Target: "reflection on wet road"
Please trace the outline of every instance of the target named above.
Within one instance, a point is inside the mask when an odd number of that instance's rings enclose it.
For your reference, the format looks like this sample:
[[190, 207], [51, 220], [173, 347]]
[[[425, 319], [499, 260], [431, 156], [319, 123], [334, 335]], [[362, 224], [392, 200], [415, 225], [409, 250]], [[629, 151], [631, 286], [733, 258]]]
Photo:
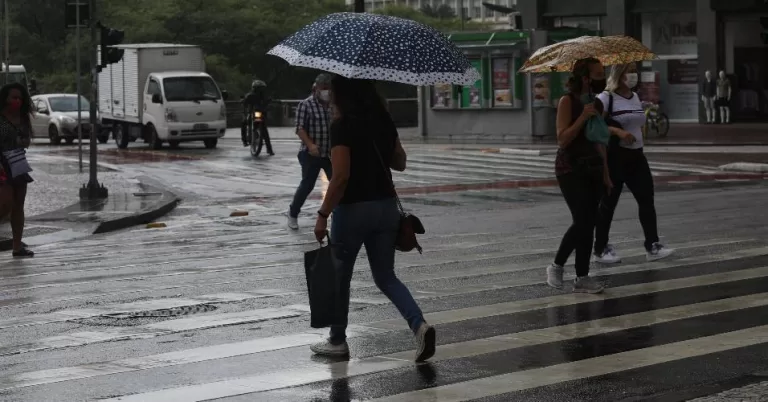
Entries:
[[[661, 192], [656, 202], [663, 241], [678, 251], [672, 258], [647, 263], [634, 203], [627, 196], [618, 209], [611, 241], [623, 258], [622, 264], [595, 267], [593, 274], [610, 285], [604, 295], [571, 294], [572, 267], [568, 264], [566, 290], [558, 291], [544, 285], [544, 272], [571, 218], [556, 188], [480, 188], [407, 195], [402, 201], [423, 220], [429, 233], [421, 239], [425, 255], [398, 253], [397, 272], [438, 332], [438, 352], [428, 364], [414, 364], [415, 340], [396, 310], [377, 289], [363, 254], [353, 276], [349, 336], [351, 359], [337, 360], [312, 357], [307, 346], [325, 338], [326, 331], [310, 329], [302, 252], [316, 247], [311, 230], [320, 199], [309, 200], [300, 219], [301, 231], [291, 232], [285, 226], [285, 210], [297, 181], [297, 166], [288, 156], [254, 161], [244, 157], [212, 158], [203, 154], [200, 159], [123, 164], [153, 175], [191, 195], [158, 229], [136, 229], [39, 247], [36, 259], [17, 261], [0, 255], [0, 400], [23, 401], [117, 400], [122, 401], [555, 401], [618, 401], [657, 397], [683, 401], [764, 380], [768, 364], [768, 227], [760, 202], [768, 193], [763, 185]], [[412, 176], [399, 176], [400, 184], [439, 185], [488, 179], [492, 174], [450, 168], [414, 169]], [[418, 148], [413, 165], [448, 166], [460, 158], [483, 158], [482, 154], [465, 155]], [[482, 160], [502, 174], [516, 169], [514, 162]], [[249, 216], [229, 217], [233, 210], [248, 211]], [[276, 149], [287, 155], [296, 149], [283, 146]], [[224, 147], [224, 155], [242, 151]]]

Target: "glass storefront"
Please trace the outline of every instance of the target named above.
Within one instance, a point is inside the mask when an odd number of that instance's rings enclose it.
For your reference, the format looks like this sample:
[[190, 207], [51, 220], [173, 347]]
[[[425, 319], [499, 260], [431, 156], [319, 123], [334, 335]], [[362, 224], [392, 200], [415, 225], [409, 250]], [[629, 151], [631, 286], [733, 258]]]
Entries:
[[[642, 42], [659, 56], [659, 60], [643, 63], [641, 78], [641, 93], [648, 92], [648, 88], [658, 95], [658, 100], [662, 102], [662, 108], [672, 121], [681, 122], [698, 122], [699, 114], [699, 88], [702, 77], [698, 77], [698, 45], [695, 12], [678, 12], [674, 13], [650, 13], [642, 14]], [[713, 76], [716, 76], [716, 66], [712, 66]], [[656, 101], [656, 99], [647, 99], [647, 101]]]
[[726, 16], [725, 21], [724, 37], [725, 65], [725, 70], [731, 80], [732, 86], [731, 115], [733, 120], [742, 121], [768, 121], [768, 63], [768, 46], [765, 42], [762, 35], [765, 31], [760, 19], [765, 19], [768, 15], [761, 14]]

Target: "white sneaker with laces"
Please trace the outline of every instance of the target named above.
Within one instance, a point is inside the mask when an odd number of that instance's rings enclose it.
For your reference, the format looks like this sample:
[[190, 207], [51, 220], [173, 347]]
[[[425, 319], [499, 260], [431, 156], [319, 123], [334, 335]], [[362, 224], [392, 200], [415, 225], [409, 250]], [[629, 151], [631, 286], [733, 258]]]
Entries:
[[597, 294], [603, 292], [605, 286], [603, 285], [593, 278], [588, 276], [583, 277], [577, 277], [574, 281], [574, 286], [573, 291], [576, 293], [582, 293]]
[[330, 340], [326, 340], [326, 341], [314, 344], [309, 347], [311, 351], [318, 355], [333, 357], [341, 357], [349, 355], [349, 351], [348, 344], [345, 342], [341, 344], [335, 345], [330, 342]]
[[563, 280], [564, 270], [563, 266], [553, 263], [548, 266], [546, 270], [547, 276], [547, 284], [551, 287], [558, 289], [563, 289]]
[[611, 245], [607, 245], [602, 253], [597, 253], [593, 254], [593, 261], [604, 264], [615, 264], [621, 262], [621, 258], [617, 255], [613, 246]]
[[656, 261], [668, 257], [673, 254], [675, 250], [670, 248], [667, 248], [663, 245], [657, 242], [658, 243], [654, 243], [650, 251], [647, 251], [646, 255], [649, 262]]
[[287, 224], [290, 229], [293, 230], [298, 230], [299, 228], [298, 222], [298, 218], [291, 217], [289, 214]]
[[425, 322], [418, 328], [416, 335], [419, 345], [416, 352], [415, 361], [418, 362], [423, 362], [434, 356], [436, 349], [436, 332], [434, 328]]

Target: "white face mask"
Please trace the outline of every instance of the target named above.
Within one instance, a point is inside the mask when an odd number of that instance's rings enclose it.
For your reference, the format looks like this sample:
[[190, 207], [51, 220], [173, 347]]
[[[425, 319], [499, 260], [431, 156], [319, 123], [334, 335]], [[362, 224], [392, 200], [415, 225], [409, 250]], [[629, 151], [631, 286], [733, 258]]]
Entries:
[[327, 102], [328, 102], [330, 98], [330, 94], [329, 90], [321, 90], [319, 93], [319, 98], [324, 101]]
[[638, 74], [636, 73], [627, 73], [625, 76], [625, 81], [626, 85], [630, 88], [634, 88], [638, 83]]

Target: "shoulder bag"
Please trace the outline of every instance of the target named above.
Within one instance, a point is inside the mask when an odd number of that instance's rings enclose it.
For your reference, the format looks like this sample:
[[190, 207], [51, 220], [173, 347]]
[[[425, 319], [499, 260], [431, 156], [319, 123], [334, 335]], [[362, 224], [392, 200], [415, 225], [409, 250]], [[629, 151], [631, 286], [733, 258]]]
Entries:
[[[2, 160], [9, 171], [8, 174], [12, 179], [14, 179], [24, 174], [27, 174], [33, 171], [26, 158], [26, 150], [23, 148], [19, 148], [15, 149], [2, 151]], [[3, 123], [18, 133], [19, 137], [25, 137], [20, 129], [5, 119], [3, 119]]]
[[[403, 252], [409, 252], [415, 249], [421, 254], [423, 250], [416, 237], [417, 234], [421, 235], [425, 233], [425, 229], [419, 218], [409, 213], [405, 212], [394, 185], [391, 174], [386, 177], [391, 185], [394, 193], [400, 215], [400, 219], [399, 228], [395, 244], [396, 250]], [[389, 165], [385, 163], [374, 139], [372, 142], [376, 153], [380, 161], [384, 175], [391, 171]]]

